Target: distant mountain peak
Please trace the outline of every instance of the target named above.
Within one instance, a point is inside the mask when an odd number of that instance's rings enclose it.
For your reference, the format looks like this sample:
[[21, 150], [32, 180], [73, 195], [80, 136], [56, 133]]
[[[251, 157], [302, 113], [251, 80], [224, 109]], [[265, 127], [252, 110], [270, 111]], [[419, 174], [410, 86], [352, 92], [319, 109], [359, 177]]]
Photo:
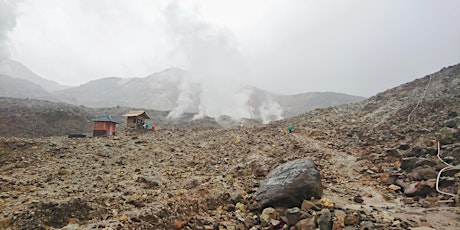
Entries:
[[23, 64], [17, 61], [10, 59], [0, 62], [0, 74], [8, 75], [13, 78], [22, 79], [31, 82], [40, 86], [47, 91], [51, 92], [64, 89], [69, 88], [69, 86], [64, 86], [54, 81], [48, 80], [41, 77], [35, 73]]

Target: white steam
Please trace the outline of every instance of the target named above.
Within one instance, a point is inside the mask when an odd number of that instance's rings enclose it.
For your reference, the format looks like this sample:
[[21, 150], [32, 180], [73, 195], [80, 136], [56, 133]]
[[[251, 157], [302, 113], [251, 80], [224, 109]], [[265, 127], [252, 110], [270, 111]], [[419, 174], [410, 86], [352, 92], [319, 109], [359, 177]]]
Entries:
[[205, 116], [216, 117], [223, 115], [231, 116], [235, 121], [244, 118], [261, 118], [264, 123], [274, 120], [282, 119], [283, 108], [275, 101], [265, 98], [259, 100], [255, 103], [250, 103], [255, 95], [253, 88], [245, 87], [245, 82], [237, 82], [231, 79], [240, 79], [244, 76], [249, 77], [249, 71], [240, 55], [236, 41], [232, 35], [227, 29], [212, 25], [201, 20], [199, 14], [195, 12], [191, 13], [187, 12], [176, 2], [172, 2], [165, 9], [164, 16], [176, 48], [174, 54], [181, 60], [185, 60], [189, 70], [179, 86], [180, 93], [175, 107], [167, 117], [174, 118], [180, 117], [185, 112], [193, 110], [197, 112], [193, 119], [201, 118]]
[[276, 102], [271, 100], [267, 100], [262, 102], [258, 109], [260, 117], [262, 120], [264, 124], [266, 124], [271, 121], [283, 119], [282, 114], [283, 114], [283, 110], [281, 106]]
[[173, 119], [181, 117], [185, 112], [195, 112], [196, 110], [198, 98], [201, 93], [201, 85], [197, 83], [191, 82], [187, 76], [182, 78], [179, 86], [179, 93], [175, 108], [169, 113], [167, 117]]

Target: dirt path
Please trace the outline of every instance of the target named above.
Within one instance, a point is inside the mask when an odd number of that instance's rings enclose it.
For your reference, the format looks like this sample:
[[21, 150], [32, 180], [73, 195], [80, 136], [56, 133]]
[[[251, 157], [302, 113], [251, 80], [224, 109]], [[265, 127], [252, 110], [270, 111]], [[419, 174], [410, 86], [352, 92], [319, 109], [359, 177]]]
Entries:
[[405, 198], [400, 192], [396, 192], [381, 185], [376, 179], [378, 176], [372, 169], [372, 165], [352, 154], [339, 151], [329, 148], [323, 143], [308, 137], [304, 134], [294, 133], [295, 140], [303, 146], [306, 153], [314, 158], [320, 169], [323, 178], [324, 194], [323, 196], [332, 200], [335, 206], [344, 210], [358, 210], [383, 222], [397, 227], [402, 221], [406, 221], [416, 226], [430, 227], [433, 229], [460, 229], [460, 208], [456, 207], [445, 207], [423, 208], [416, 204], [408, 204], [403, 202]]

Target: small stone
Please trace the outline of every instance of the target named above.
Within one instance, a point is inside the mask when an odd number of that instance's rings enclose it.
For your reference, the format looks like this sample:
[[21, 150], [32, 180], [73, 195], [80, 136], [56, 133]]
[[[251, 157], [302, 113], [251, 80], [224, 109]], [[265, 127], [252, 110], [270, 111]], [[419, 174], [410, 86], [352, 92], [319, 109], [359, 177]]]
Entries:
[[239, 202], [235, 205], [235, 206], [237, 210], [244, 211], [246, 210], [246, 208], [244, 204]]
[[178, 220], [174, 220], [173, 224], [173, 228], [176, 229], [180, 229], [184, 226], [183, 225], [182, 221]]
[[333, 229], [341, 229], [345, 227], [344, 221], [346, 216], [346, 213], [344, 211], [340, 210], [335, 210], [334, 213], [335, 221], [334, 219], [333, 225]]
[[354, 225], [358, 223], [360, 219], [360, 217], [358, 213], [354, 212], [355, 213], [348, 213], [345, 218], [344, 220], [344, 224], [347, 226]]
[[390, 215], [390, 213], [386, 211], [384, 211], [380, 214], [379, 219], [382, 221], [387, 223], [392, 222], [394, 221], [394, 217]]
[[353, 201], [360, 204], [363, 203], [364, 199], [360, 196], [355, 196], [353, 199]]
[[271, 219], [270, 222], [271, 225], [276, 227], [276, 226], [280, 225], [281, 221], [275, 219]]
[[244, 224], [247, 229], [249, 229], [256, 225], [257, 221], [252, 217], [248, 216], [248, 218], [247, 216], [245, 220], [244, 218]]
[[311, 209], [317, 211], [321, 210], [321, 207], [318, 206], [314, 203], [308, 200], [304, 200], [302, 203], [301, 208], [302, 211], [306, 211]]
[[392, 184], [388, 186], [389, 189], [395, 191], [401, 190], [401, 187], [393, 184]]
[[401, 166], [400, 164], [401, 169], [408, 171], [412, 170], [414, 168], [415, 162], [416, 162], [418, 158], [416, 157], [406, 157], [401, 159]]
[[422, 182], [417, 182], [410, 184], [404, 188], [404, 193], [408, 196], [410, 197], [417, 196], [425, 197], [431, 193], [436, 191], [435, 188], [436, 187], [430, 184], [432, 183], [428, 183], [424, 181], [420, 181]]
[[230, 212], [235, 211], [235, 207], [236, 208], [234, 204], [225, 204], [223, 208], [225, 211]]
[[316, 225], [314, 221], [314, 217], [310, 217], [310, 218], [303, 219], [297, 222], [297, 224], [295, 226], [295, 230], [307, 230], [316, 229]]
[[69, 172], [65, 169], [62, 168], [58, 170], [57, 174], [62, 176], [63, 175], [69, 174], [67, 173]]
[[29, 189], [30, 192], [33, 192], [37, 190], [38, 188], [35, 186], [30, 186]]
[[293, 226], [291, 225], [295, 225], [300, 219], [301, 214], [301, 210], [297, 207], [292, 208], [288, 209], [287, 209], [285, 213], [286, 221], [287, 224]]
[[412, 170], [412, 172], [408, 174], [408, 177], [413, 179], [416, 180], [426, 180], [436, 178], [438, 173], [432, 168], [427, 166], [425, 167], [420, 166]]
[[119, 221], [122, 222], [126, 222], [128, 219], [129, 218], [125, 215], [123, 215], [119, 217]]
[[391, 226], [394, 227], [400, 228], [401, 226], [401, 222], [399, 220], [395, 220], [392, 224]]
[[400, 200], [405, 204], [414, 204], [415, 202], [413, 198], [404, 198]]
[[334, 204], [333, 203], [330, 199], [326, 198], [321, 198], [321, 200], [320, 201], [323, 208], [327, 208], [328, 209], [333, 208]]
[[399, 145], [398, 149], [403, 150], [408, 150], [410, 147], [411, 146], [407, 143], [403, 143]]
[[9, 219], [0, 217], [0, 228], [3, 229], [7, 229], [10, 223], [10, 220]]
[[318, 217], [317, 222], [320, 229], [321, 230], [330, 230], [332, 227], [332, 217], [330, 212], [329, 209], [324, 209], [321, 211], [321, 215]]
[[270, 222], [271, 219], [277, 219], [278, 215], [276, 210], [274, 208], [268, 207], [270, 208], [265, 208], [260, 216], [260, 220], [263, 221], [268, 222], [266, 223]]
[[243, 196], [239, 193], [234, 193], [230, 195], [229, 201], [233, 203], [234, 204], [235, 204], [243, 200]]

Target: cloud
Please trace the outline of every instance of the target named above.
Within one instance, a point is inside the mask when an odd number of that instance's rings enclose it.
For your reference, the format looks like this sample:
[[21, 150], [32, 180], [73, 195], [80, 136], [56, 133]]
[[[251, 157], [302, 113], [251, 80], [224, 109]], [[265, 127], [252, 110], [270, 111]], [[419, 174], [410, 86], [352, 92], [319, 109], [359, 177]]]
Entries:
[[10, 33], [16, 25], [16, 1], [12, 0], [0, 0], [0, 62], [10, 57], [10, 51], [8, 39]]

